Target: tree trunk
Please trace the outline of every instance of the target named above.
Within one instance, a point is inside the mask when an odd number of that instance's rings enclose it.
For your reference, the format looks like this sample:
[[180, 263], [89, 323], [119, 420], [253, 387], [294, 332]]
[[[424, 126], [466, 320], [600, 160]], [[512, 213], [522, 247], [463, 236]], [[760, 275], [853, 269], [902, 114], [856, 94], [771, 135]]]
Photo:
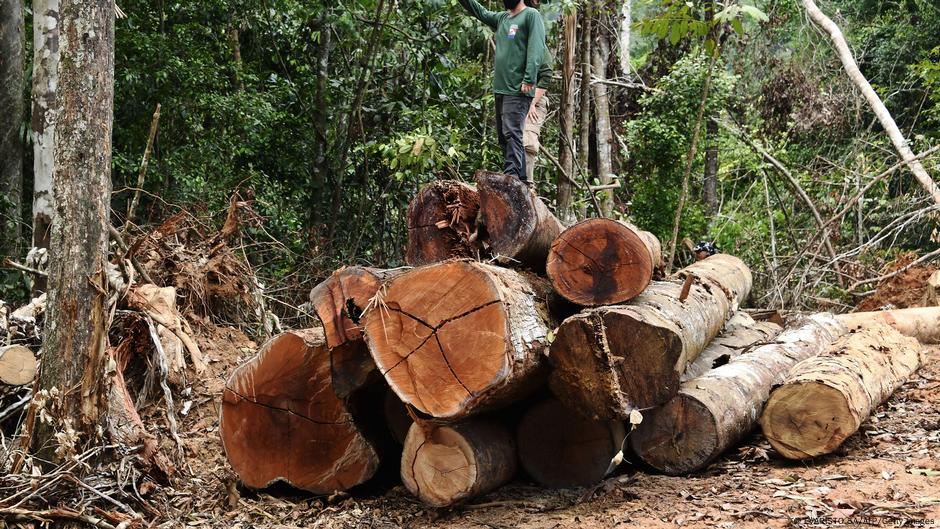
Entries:
[[621, 19], [621, 25], [619, 39], [619, 54], [621, 75], [625, 78], [631, 78], [631, 41], [632, 19], [632, 0], [623, 0]]
[[326, 494], [348, 489], [371, 478], [379, 467], [379, 457], [375, 448], [359, 430], [343, 401], [334, 394], [331, 381], [330, 356], [323, 333], [319, 328], [281, 334], [265, 344], [254, 358], [233, 372], [225, 387], [220, 418], [220, 434], [227, 459], [244, 485], [251, 488], [262, 488], [279, 481], [313, 493]]
[[480, 219], [486, 230], [488, 242], [494, 255], [503, 258], [513, 264], [527, 267], [539, 272], [544, 271], [546, 261], [552, 242], [563, 231], [563, 226], [542, 201], [519, 179], [508, 175], [483, 171], [478, 171], [475, 176], [480, 200]]
[[706, 136], [708, 144], [705, 153], [705, 164], [703, 190], [704, 200], [709, 217], [713, 216], [718, 210], [717, 183], [717, 177], [719, 165], [719, 151], [717, 142], [718, 130], [718, 125], [709, 119], [706, 125]]
[[925, 307], [935, 307], [940, 306], [940, 270], [932, 274], [928, 279], [924, 296], [921, 304]]
[[640, 294], [651, 281], [654, 269], [662, 265], [661, 247], [657, 238], [652, 234], [624, 222], [600, 218], [585, 220], [567, 229], [555, 239], [548, 256], [546, 270], [556, 291], [571, 302], [584, 306], [598, 306], [625, 302]]
[[0, 346], [0, 383], [8, 385], [17, 386], [28, 384], [33, 381], [37, 371], [38, 364], [35, 356], [29, 348], [19, 345], [12, 345], [8, 346]]
[[378, 302], [366, 312], [362, 319], [367, 342], [378, 367], [400, 399], [423, 413], [442, 419], [456, 419], [510, 403], [533, 389], [544, 380], [543, 359], [549, 327], [545, 298], [550, 288], [545, 280], [506, 269], [475, 262], [452, 261], [413, 270], [390, 281]]
[[[599, 82], [593, 85], [594, 97], [597, 157], [597, 166], [598, 180], [602, 186], [610, 185], [613, 179], [612, 146], [613, 139], [610, 118], [610, 103], [608, 93], [608, 85], [604, 82], [607, 78], [607, 66], [610, 56], [610, 46], [607, 35], [601, 24], [601, 31], [595, 31], [595, 44], [592, 49], [593, 73]], [[602, 196], [600, 202], [602, 216], [609, 217], [613, 211], [613, 190], [606, 190], [601, 192]]]
[[517, 440], [519, 456], [523, 469], [540, 485], [551, 488], [564, 488], [588, 486], [602, 480], [617, 467], [622, 458], [622, 447], [627, 435], [622, 421], [597, 421], [586, 419], [567, 408], [557, 399], [552, 398], [536, 404], [527, 411], [518, 425]]
[[497, 423], [478, 420], [445, 426], [414, 423], [410, 428], [404, 445], [401, 469], [401, 478], [406, 488], [423, 502], [434, 507], [446, 507], [487, 493], [506, 483], [515, 475], [517, 468], [516, 452], [510, 431]]
[[768, 321], [756, 321], [744, 312], [736, 312], [728, 322], [723, 329], [721, 334], [714, 339], [710, 343], [694, 361], [689, 364], [681, 378], [682, 383], [700, 376], [727, 363], [758, 345], [768, 342], [778, 335], [782, 330], [781, 325]]
[[[564, 17], [564, 57], [562, 71], [562, 85], [561, 106], [559, 115], [560, 121], [560, 145], [559, 158], [562, 171], [571, 178], [575, 175], [574, 138], [576, 98], [575, 77], [577, 37], [577, 14], [573, 13]], [[559, 175], [557, 183], [556, 210], [562, 222], [569, 223], [573, 221], [574, 217], [572, 210], [573, 192], [573, 184], [563, 175]]]
[[[0, 245], [0, 255], [15, 255], [20, 254], [21, 234], [23, 178], [23, 142], [21, 126], [25, 112], [24, 89], [24, 12], [22, 0], [4, 0], [0, 5], [0, 117], [0, 197], [0, 225], [4, 230], [4, 236]], [[9, 207], [3, 207], [3, 201], [9, 201]]]
[[585, 416], [597, 419], [627, 419], [631, 411], [659, 405], [676, 395], [682, 373], [720, 331], [729, 316], [747, 296], [752, 284], [751, 273], [745, 264], [733, 256], [718, 254], [696, 263], [678, 273], [669, 281], [651, 283], [645, 292], [627, 304], [589, 309], [564, 321], [556, 332], [549, 357], [553, 367], [550, 380], [551, 389], [565, 404]]
[[764, 434], [779, 454], [790, 459], [804, 459], [831, 453], [858, 429], [864, 420], [920, 367], [922, 347], [917, 340], [904, 335], [889, 326], [882, 324], [844, 337], [837, 342], [822, 356], [805, 360], [793, 367], [783, 384], [771, 394], [760, 420]]
[[582, 30], [581, 39], [581, 62], [580, 105], [580, 115], [579, 162], [586, 176], [590, 172], [590, 140], [592, 127], [591, 112], [591, 64], [592, 12], [590, 3], [585, 3], [581, 9]]
[[924, 307], [920, 308], [901, 309], [886, 311], [864, 312], [843, 314], [836, 317], [852, 331], [859, 330], [882, 323], [890, 325], [906, 336], [913, 337], [926, 344], [940, 344], [940, 308], [934, 307]]
[[[33, 143], [33, 192], [32, 197], [33, 247], [48, 248], [53, 218], [52, 197], [56, 120], [55, 103], [58, 80], [59, 46], [59, 0], [33, 0], [33, 70], [31, 132]], [[46, 278], [36, 278], [36, 290], [45, 291]]]
[[[93, 443], [105, 411], [109, 392], [108, 362], [107, 259], [111, 188], [111, 137], [113, 113], [114, 3], [110, 0], [62, 0], [61, 5], [61, 62], [59, 70], [56, 103], [55, 168], [53, 182], [53, 195], [57, 213], [51, 234], [48, 313], [46, 317], [40, 387], [45, 390], [57, 388], [61, 395], [60, 419], [82, 436], [81, 443]], [[55, 426], [43, 422], [35, 438], [36, 446], [55, 448]], [[62, 454], [54, 454], [51, 460], [61, 460]]]
[[408, 237], [405, 260], [409, 265], [420, 266], [442, 261], [451, 258], [478, 258], [481, 249], [477, 242], [476, 221], [480, 206], [480, 197], [475, 187], [458, 181], [436, 181], [424, 187], [412, 200], [407, 211]]
[[701, 469], [753, 430], [772, 388], [782, 380], [791, 367], [800, 361], [824, 352], [847, 329], [830, 315], [817, 313], [798, 327], [787, 330], [778, 336], [774, 342], [762, 346], [698, 377], [684, 382], [678, 395], [662, 406], [646, 414], [643, 421], [630, 437], [633, 452], [648, 465], [668, 475], [682, 475]]
[[327, 346], [330, 350], [333, 390], [341, 398], [346, 398], [359, 389], [382, 379], [362, 337], [361, 316], [384, 283], [405, 272], [405, 268], [386, 270], [354, 266], [340, 268], [326, 280], [315, 287], [310, 294], [311, 303], [323, 327]]
[[860, 70], [850, 49], [839, 27], [819, 9], [813, 0], [801, 0], [811, 19], [827, 33], [850, 79], [862, 93], [889, 137], [896, 150], [907, 165], [924, 190], [929, 194], [935, 203], [940, 204], [940, 189], [909, 147], [908, 141], [898, 127], [890, 113], [878, 95]]

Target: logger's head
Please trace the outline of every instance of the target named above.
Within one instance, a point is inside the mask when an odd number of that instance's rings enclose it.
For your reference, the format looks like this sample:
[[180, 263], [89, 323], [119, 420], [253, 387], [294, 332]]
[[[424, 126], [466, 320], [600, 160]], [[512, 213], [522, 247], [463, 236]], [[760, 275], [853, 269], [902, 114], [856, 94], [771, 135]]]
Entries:
[[504, 6], [507, 10], [513, 11], [520, 7], [524, 3], [523, 0], [503, 0]]
[[538, 9], [540, 6], [540, 0], [524, 0], [525, 5], [528, 7], [534, 8]]

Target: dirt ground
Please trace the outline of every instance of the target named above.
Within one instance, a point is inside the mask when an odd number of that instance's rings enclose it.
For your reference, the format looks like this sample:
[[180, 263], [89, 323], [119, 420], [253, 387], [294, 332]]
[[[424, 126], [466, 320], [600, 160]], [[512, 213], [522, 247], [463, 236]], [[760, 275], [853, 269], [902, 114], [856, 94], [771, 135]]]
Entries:
[[368, 485], [352, 493], [324, 498], [281, 489], [256, 493], [240, 489], [226, 463], [218, 433], [218, 411], [225, 378], [234, 367], [252, 355], [256, 345], [234, 329], [216, 328], [200, 344], [212, 360], [209, 375], [193, 383], [189, 398], [191, 411], [181, 418], [180, 433], [185, 447], [186, 462], [171, 488], [157, 489], [150, 499], [173, 519], [160, 524], [161, 528], [185, 525], [193, 527], [270, 528], [304, 527], [311, 528], [480, 528], [501, 529], [714, 527], [720, 528], [921, 526], [940, 525], [940, 348], [929, 349], [925, 367], [902, 387], [838, 452], [808, 464], [780, 461], [760, 434], [754, 434], [741, 448], [733, 450], [702, 473], [689, 477], [671, 477], [649, 474], [625, 462], [618, 474], [593, 489], [545, 490], [526, 482], [524, 477], [471, 504], [441, 511], [424, 507], [389, 477], [384, 484]]

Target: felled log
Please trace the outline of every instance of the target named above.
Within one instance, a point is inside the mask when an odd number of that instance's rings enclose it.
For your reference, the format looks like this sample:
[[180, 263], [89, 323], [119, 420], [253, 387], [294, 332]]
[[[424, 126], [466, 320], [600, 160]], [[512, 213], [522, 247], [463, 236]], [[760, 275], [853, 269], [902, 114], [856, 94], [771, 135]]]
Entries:
[[427, 504], [436, 507], [450, 506], [487, 493], [512, 479], [517, 469], [516, 452], [511, 433], [506, 427], [496, 422], [473, 420], [466, 422], [443, 426], [424, 423], [415, 423], [410, 427], [403, 449], [401, 468], [401, 477], [404, 485], [411, 493]]
[[549, 250], [553, 242], [563, 229], [562, 223], [555, 217], [544, 203], [518, 178], [508, 175], [483, 171], [478, 171], [475, 176], [480, 202], [480, 219], [486, 230], [488, 243], [491, 247], [492, 253], [504, 259], [510, 264], [519, 265], [538, 271], [544, 271]]
[[520, 461], [524, 470], [540, 485], [552, 488], [564, 488], [586, 486], [599, 482], [614, 470], [622, 459], [622, 451], [626, 433], [623, 421], [597, 421], [585, 418], [565, 407], [558, 399], [550, 398], [534, 405], [526, 411], [517, 429], [517, 443]]
[[681, 382], [693, 379], [728, 362], [757, 345], [771, 340], [783, 330], [782, 326], [770, 321], [756, 321], [749, 315], [740, 311], [735, 313], [722, 330], [721, 334], [712, 340], [709, 344], [694, 361], [690, 363], [680, 378]]
[[264, 345], [255, 357], [234, 371], [224, 389], [220, 421], [220, 432], [224, 449], [229, 462], [244, 485], [250, 488], [262, 488], [279, 481], [315, 493], [331, 493], [363, 483], [374, 475], [380, 463], [376, 449], [360, 431], [346, 407], [345, 401], [337, 398], [332, 387], [329, 351], [321, 328], [283, 333]]
[[403, 402], [430, 416], [445, 419], [455, 419], [508, 404], [537, 387], [544, 379], [543, 353], [548, 343], [549, 322], [544, 299], [549, 288], [547, 281], [511, 270], [469, 261], [449, 261], [412, 270], [390, 281], [383, 291], [382, 299], [367, 311], [362, 318], [367, 343], [376, 363], [389, 385]]
[[737, 443], [756, 426], [762, 409], [774, 385], [781, 382], [790, 368], [802, 360], [823, 353], [847, 329], [829, 314], [818, 314], [810, 317], [800, 326], [784, 331], [772, 342], [733, 359], [727, 364], [711, 370], [703, 375], [683, 383], [678, 395], [662, 406], [644, 413], [644, 420], [630, 436], [632, 450], [644, 462], [658, 471], [671, 475], [687, 474], [703, 468], [726, 450]]
[[12, 345], [8, 346], [0, 346], [0, 383], [12, 386], [19, 386], [27, 384], [33, 381], [37, 372], [38, 364], [36, 357], [29, 348], [19, 345]]
[[783, 384], [771, 394], [760, 420], [763, 433], [779, 454], [790, 459], [807, 459], [832, 452], [857, 430], [865, 419], [920, 367], [922, 348], [916, 339], [905, 336], [883, 323], [843, 337], [821, 356], [804, 360], [793, 367]]
[[940, 307], [921, 307], [886, 311], [864, 312], [843, 314], [836, 317], [851, 330], [863, 329], [880, 324], [886, 324], [894, 328], [906, 336], [913, 337], [926, 344], [940, 344]]
[[423, 187], [410, 203], [407, 214], [408, 238], [405, 255], [406, 262], [412, 266], [421, 266], [453, 258], [477, 258], [481, 247], [476, 236], [476, 222], [480, 204], [479, 194], [474, 186], [457, 181], [446, 180], [433, 182]]
[[338, 269], [330, 277], [313, 288], [310, 294], [310, 301], [323, 326], [326, 343], [330, 349], [333, 389], [339, 398], [347, 398], [358, 389], [382, 379], [363, 340], [360, 319], [370, 302], [385, 282], [407, 271], [405, 267], [387, 270], [356, 266]]
[[661, 245], [654, 235], [624, 222], [601, 218], [595, 218], [582, 221], [570, 227], [560, 234], [552, 244], [547, 259], [546, 272], [557, 292], [574, 303], [585, 306], [596, 306], [620, 303], [630, 300], [643, 291], [651, 281], [654, 269], [662, 265]]
[[668, 281], [651, 283], [644, 293], [624, 305], [588, 309], [564, 321], [556, 333], [549, 356], [553, 368], [550, 380], [551, 389], [566, 405], [585, 416], [599, 420], [626, 419], [633, 410], [656, 406], [669, 400], [678, 392], [681, 374], [719, 332], [730, 314], [746, 298], [753, 282], [748, 267], [736, 257], [720, 254], [698, 262], [681, 271]]

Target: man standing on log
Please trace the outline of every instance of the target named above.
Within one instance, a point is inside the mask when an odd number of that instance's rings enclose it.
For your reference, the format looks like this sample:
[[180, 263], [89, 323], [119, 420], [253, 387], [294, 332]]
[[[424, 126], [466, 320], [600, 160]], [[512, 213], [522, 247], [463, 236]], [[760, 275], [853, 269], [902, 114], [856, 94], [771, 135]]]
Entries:
[[525, 0], [503, 0], [506, 11], [496, 12], [487, 10], [476, 0], [460, 0], [461, 5], [471, 14], [495, 31], [495, 44], [496, 50], [493, 89], [495, 94], [497, 131], [500, 145], [504, 154], [504, 173], [515, 176], [524, 181], [526, 177], [526, 153], [523, 143], [523, 133], [527, 116], [531, 110], [535, 90], [539, 80], [539, 72], [546, 54], [545, 33], [544, 23], [538, 11], [527, 6]]

